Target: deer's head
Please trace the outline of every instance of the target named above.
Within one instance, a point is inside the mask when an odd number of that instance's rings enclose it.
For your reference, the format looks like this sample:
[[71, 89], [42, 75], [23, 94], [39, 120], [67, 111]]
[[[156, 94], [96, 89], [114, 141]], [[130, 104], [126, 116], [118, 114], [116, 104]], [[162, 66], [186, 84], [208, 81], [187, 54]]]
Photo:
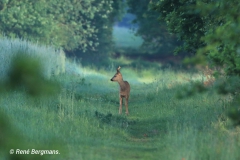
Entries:
[[122, 74], [120, 72], [120, 67], [121, 69], [120, 65], [117, 69], [117, 73], [109, 80], [114, 81], [119, 81], [123, 80]]

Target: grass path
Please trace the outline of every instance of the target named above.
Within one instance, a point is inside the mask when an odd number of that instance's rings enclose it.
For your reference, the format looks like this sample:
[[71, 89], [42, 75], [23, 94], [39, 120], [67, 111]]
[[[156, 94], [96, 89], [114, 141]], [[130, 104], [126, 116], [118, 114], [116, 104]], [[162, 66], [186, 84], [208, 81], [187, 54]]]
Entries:
[[[176, 73], [170, 70], [154, 72], [148, 76], [145, 80], [141, 80], [141, 71], [136, 72], [130, 69], [122, 69], [123, 79], [127, 79], [131, 85], [131, 93], [129, 103], [129, 116], [118, 114], [118, 84], [110, 81], [111, 76], [115, 74], [115, 70], [103, 71], [98, 72], [87, 68], [74, 68], [70, 74], [59, 76], [57, 78], [62, 87], [62, 91], [56, 96], [49, 99], [30, 99], [22, 93], [12, 93], [1, 97], [1, 107], [11, 120], [13, 126], [17, 129], [19, 134], [27, 141], [26, 147], [34, 148], [40, 145], [44, 148], [59, 149], [62, 155], [44, 155], [44, 157], [52, 159], [86, 159], [90, 160], [105, 159], [126, 160], [143, 159], [181, 159], [238, 159], [240, 156], [239, 130], [235, 129], [231, 129], [229, 119], [224, 115], [228, 100], [226, 97], [220, 97], [210, 92], [181, 100], [176, 99], [175, 95], [177, 91], [182, 89], [183, 86], [190, 85], [184, 78], [189, 77], [195, 78], [194, 75], [183, 73]], [[149, 79], [154, 79], [150, 84]]]

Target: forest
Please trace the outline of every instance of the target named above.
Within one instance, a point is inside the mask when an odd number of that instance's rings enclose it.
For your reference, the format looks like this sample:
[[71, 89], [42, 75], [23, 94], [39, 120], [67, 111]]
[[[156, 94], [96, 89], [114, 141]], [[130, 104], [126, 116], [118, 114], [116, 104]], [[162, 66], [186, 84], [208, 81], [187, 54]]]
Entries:
[[[236, 0], [145, 0], [138, 1], [126, 0], [0, 0], [0, 155], [0, 159], [6, 160], [55, 159], [86, 159], [90, 160], [103, 159], [130, 160], [139, 159], [146, 160], [157, 159], [190, 160], [194, 159], [225, 160], [236, 160], [240, 159], [240, 57], [240, 2]], [[125, 100], [123, 100], [122, 114], [119, 114], [119, 91], [122, 87], [122, 81], [118, 83], [109, 81], [120, 75], [122, 79], [130, 84], [130, 94], [128, 106], [129, 114], [125, 114]]]

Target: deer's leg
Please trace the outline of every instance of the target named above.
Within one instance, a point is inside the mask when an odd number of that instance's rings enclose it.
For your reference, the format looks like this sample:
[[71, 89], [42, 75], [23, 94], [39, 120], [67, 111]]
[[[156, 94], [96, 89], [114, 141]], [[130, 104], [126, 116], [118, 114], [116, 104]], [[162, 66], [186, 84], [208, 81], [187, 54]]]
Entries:
[[122, 98], [123, 97], [119, 96], [120, 101], [119, 104], [120, 102], [119, 110], [119, 114], [123, 113], [122, 112]]
[[126, 112], [127, 116], [129, 114], [128, 107], [128, 96], [125, 97], [125, 102]]

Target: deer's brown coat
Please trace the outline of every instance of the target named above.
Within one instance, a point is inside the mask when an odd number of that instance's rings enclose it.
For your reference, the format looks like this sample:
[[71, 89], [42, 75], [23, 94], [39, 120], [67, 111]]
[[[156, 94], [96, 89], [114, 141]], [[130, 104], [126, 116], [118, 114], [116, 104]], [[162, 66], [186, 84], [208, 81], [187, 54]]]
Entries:
[[111, 81], [115, 81], [119, 83], [120, 88], [119, 89], [119, 98], [120, 102], [118, 103], [120, 103], [119, 110], [119, 114], [123, 113], [122, 112], [122, 99], [125, 98], [125, 104], [126, 110], [126, 114], [129, 114], [128, 107], [128, 101], [130, 94], [130, 86], [128, 82], [123, 80], [122, 74], [120, 72], [120, 67], [121, 69], [120, 65], [117, 69], [117, 73], [111, 78]]

